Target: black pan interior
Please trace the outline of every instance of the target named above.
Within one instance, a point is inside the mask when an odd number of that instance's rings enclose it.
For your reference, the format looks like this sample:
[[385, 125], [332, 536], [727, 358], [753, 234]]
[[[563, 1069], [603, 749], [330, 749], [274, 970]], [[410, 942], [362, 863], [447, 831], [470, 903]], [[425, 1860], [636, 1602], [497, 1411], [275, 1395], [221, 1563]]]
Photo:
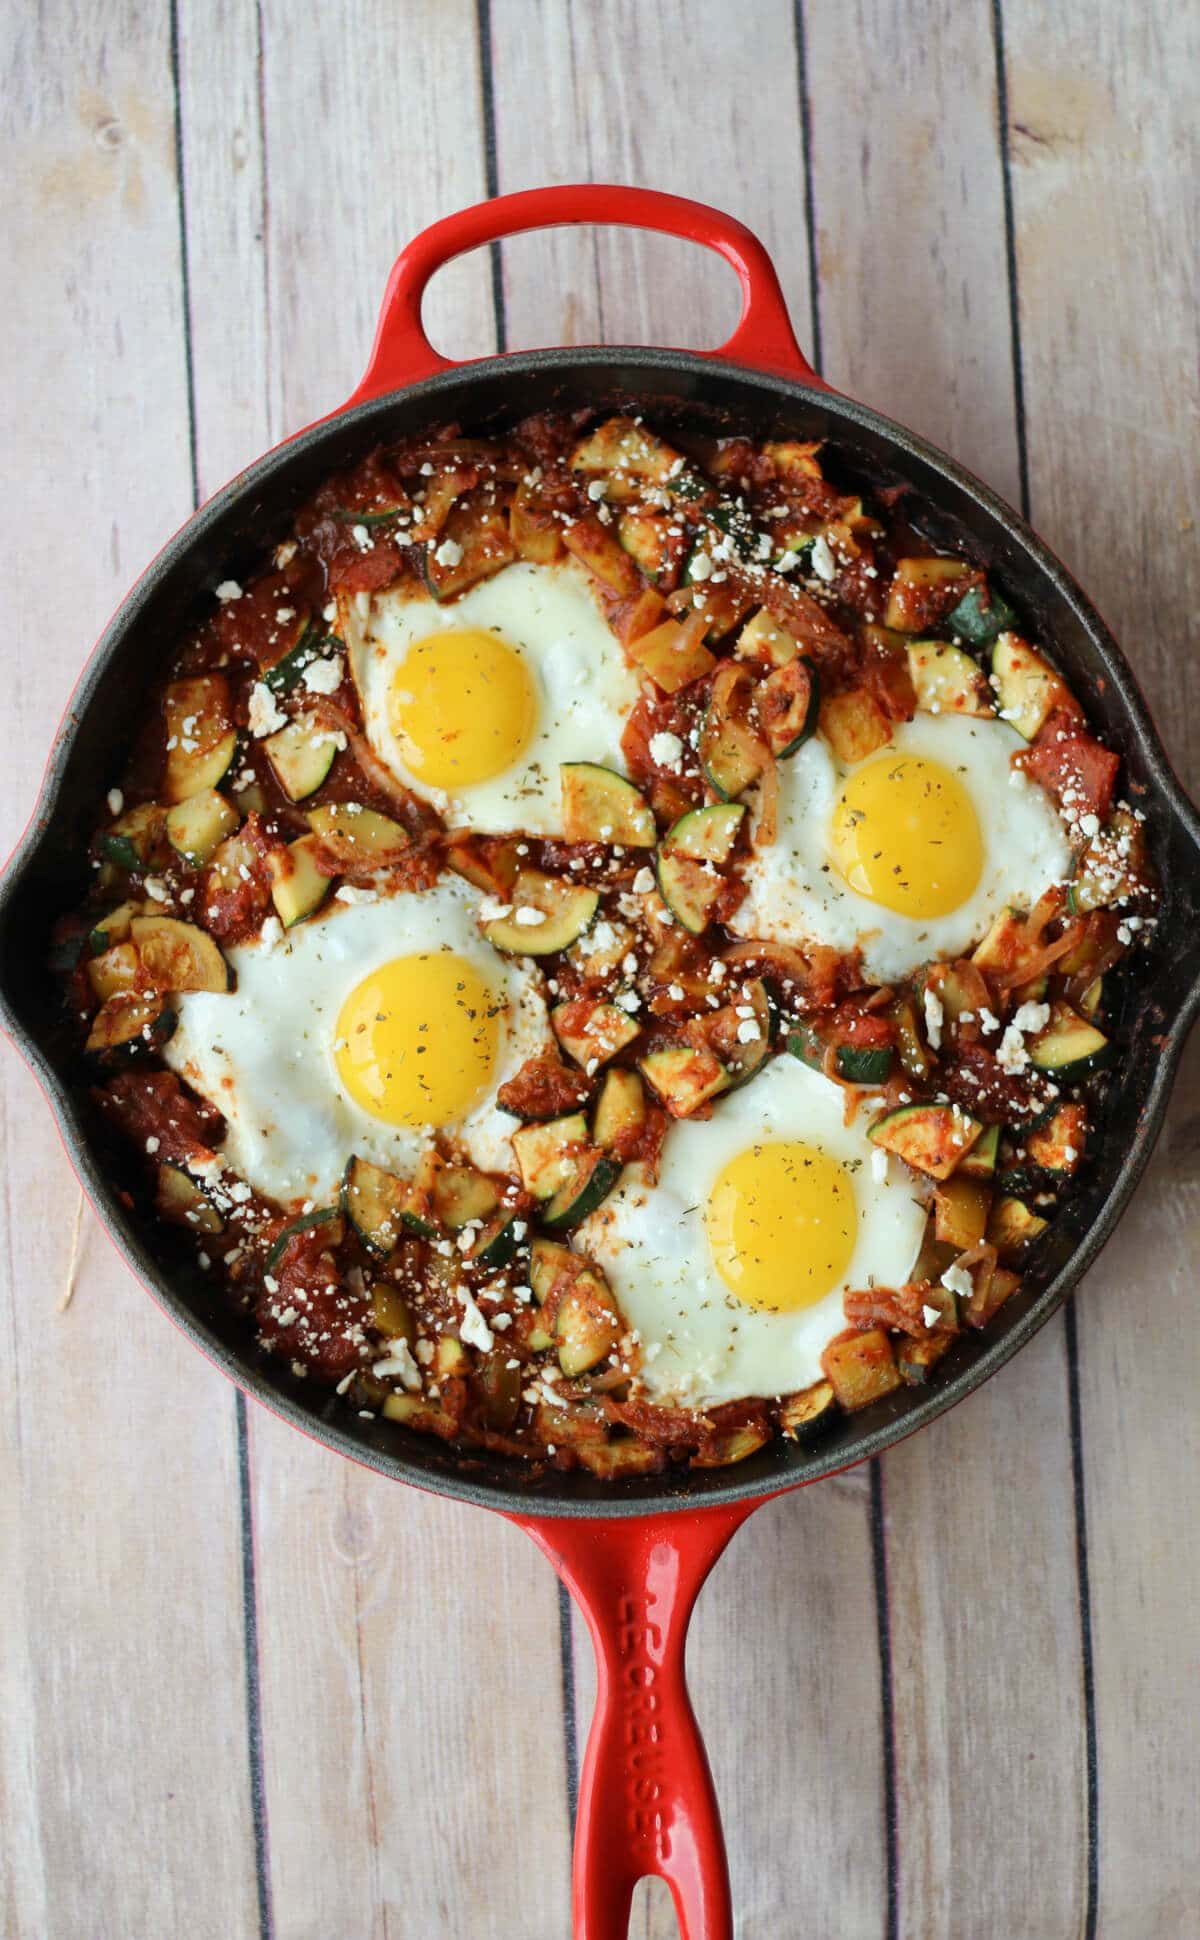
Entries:
[[[31, 1059], [93, 1199], [130, 1263], [190, 1336], [250, 1393], [342, 1452], [419, 1486], [496, 1506], [560, 1515], [627, 1515], [741, 1498], [812, 1480], [879, 1452], [952, 1405], [1000, 1365], [1047, 1320], [1103, 1245], [1149, 1156], [1177, 1058], [1200, 999], [1200, 822], [1177, 786], [1116, 644], [1068, 576], [1013, 513], [967, 473], [891, 422], [842, 398], [684, 354], [649, 351], [533, 352], [449, 372], [318, 425], [258, 462], [210, 501], [160, 555], [114, 618], [89, 663], [57, 739], [34, 821], [0, 887], [0, 1003], [8, 1026]], [[1129, 784], [1145, 811], [1166, 894], [1156, 941], [1137, 981], [1129, 981], [1122, 1029], [1129, 1047], [1109, 1087], [1103, 1136], [1086, 1184], [1046, 1237], [1023, 1287], [983, 1337], [957, 1342], [927, 1390], [904, 1389], [805, 1448], [777, 1445], [738, 1467], [606, 1486], [581, 1473], [529, 1479], [522, 1465], [462, 1456], [385, 1421], [368, 1422], [255, 1349], [249, 1331], [208, 1288], [177, 1235], [120, 1201], [120, 1157], [103, 1148], [90, 1123], [76, 1053], [61, 1031], [54, 984], [44, 969], [49, 926], [83, 891], [86, 845], [101, 795], [124, 764], [144, 694], [220, 579], [249, 575], [319, 482], [381, 441], [452, 419], [474, 433], [541, 410], [632, 403], [669, 425], [828, 439], [840, 474], [913, 488], [914, 524], [970, 551], [1055, 654], [1104, 735], [1126, 758]]]

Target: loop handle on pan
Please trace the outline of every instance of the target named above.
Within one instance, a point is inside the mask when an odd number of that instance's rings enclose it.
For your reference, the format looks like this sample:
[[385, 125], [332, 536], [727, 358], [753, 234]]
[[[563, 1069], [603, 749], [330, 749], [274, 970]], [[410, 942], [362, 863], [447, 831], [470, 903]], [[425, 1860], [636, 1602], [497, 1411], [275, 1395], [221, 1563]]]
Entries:
[[684, 1940], [733, 1940], [734, 1932], [724, 1842], [707, 1756], [686, 1688], [684, 1656], [688, 1624], [699, 1589], [736, 1530], [764, 1498], [685, 1513], [614, 1520], [512, 1518], [538, 1543], [579, 1604], [589, 1625], [598, 1669], [596, 1705], [581, 1776], [575, 1844], [573, 1898], [575, 1940], [625, 1940], [633, 1892], [640, 1878], [656, 1874], [668, 1883]]
[[396, 261], [386, 287], [376, 335], [364, 377], [347, 404], [353, 406], [457, 365], [430, 344], [422, 323], [422, 300], [429, 281], [442, 266], [462, 254], [510, 234], [565, 225], [624, 225], [661, 232], [704, 245], [720, 254], [736, 271], [742, 290], [742, 312], [732, 336], [719, 348], [702, 354], [826, 389], [797, 344], [774, 266], [761, 241], [742, 223], [710, 205], [666, 193], [618, 184], [582, 184], [541, 188], [501, 196], [457, 212], [429, 226], [408, 244]]

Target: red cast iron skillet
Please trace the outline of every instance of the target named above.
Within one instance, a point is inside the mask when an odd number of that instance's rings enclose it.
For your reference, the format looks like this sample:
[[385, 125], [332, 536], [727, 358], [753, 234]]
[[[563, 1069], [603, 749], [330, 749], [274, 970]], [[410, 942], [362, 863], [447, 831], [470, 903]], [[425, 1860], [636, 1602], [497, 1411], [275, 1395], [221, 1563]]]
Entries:
[[[729, 1888], [712, 1780], [683, 1679], [684, 1635], [698, 1589], [733, 1532], [759, 1503], [879, 1454], [977, 1388], [1051, 1317], [1106, 1242], [1149, 1158], [1187, 1031], [1200, 1005], [1200, 821], [1171, 772], [1128, 667], [1093, 606], [1030, 529], [984, 485], [923, 440], [828, 389], [798, 350], [770, 258], [743, 225], [702, 204], [638, 189], [601, 185], [547, 189], [499, 198], [437, 223], [411, 243], [393, 268], [365, 378], [344, 407], [251, 465], [186, 523], [123, 602], [88, 663], [55, 742], [34, 817], [0, 885], [0, 1016], [35, 1070], [94, 1209], [135, 1272], [169, 1315], [245, 1392], [329, 1447], [395, 1479], [508, 1514], [539, 1543], [584, 1610], [599, 1669], [597, 1706], [582, 1775], [575, 1857], [574, 1913], [579, 1940], [616, 1940], [625, 1934], [633, 1885], [649, 1873], [668, 1881], [686, 1940], [732, 1940]], [[1083, 1189], [1052, 1225], [1023, 1287], [981, 1337], [955, 1344], [928, 1390], [905, 1390], [842, 1423], [815, 1446], [774, 1445], [740, 1466], [604, 1485], [576, 1472], [529, 1479], [520, 1465], [454, 1451], [381, 1420], [366, 1422], [259, 1352], [171, 1232], [117, 1196], [134, 1182], [89, 1115], [85, 1082], [45, 967], [50, 923], [81, 895], [95, 805], [123, 764], [145, 692], [159, 679], [168, 648], [205, 609], [215, 582], [248, 573], [321, 481], [383, 442], [453, 419], [472, 433], [542, 410], [633, 401], [662, 421], [829, 440], [843, 469], [880, 483], [907, 482], [929, 536], [969, 548], [1056, 656], [1101, 733], [1126, 759], [1127, 786], [1144, 809], [1165, 894], [1155, 944], [1128, 979], [1118, 1063]], [[629, 224], [693, 240], [719, 252], [739, 275], [744, 309], [731, 340], [712, 354], [633, 348], [545, 350], [454, 365], [431, 348], [421, 325], [422, 294], [445, 261], [512, 232], [580, 222]]]

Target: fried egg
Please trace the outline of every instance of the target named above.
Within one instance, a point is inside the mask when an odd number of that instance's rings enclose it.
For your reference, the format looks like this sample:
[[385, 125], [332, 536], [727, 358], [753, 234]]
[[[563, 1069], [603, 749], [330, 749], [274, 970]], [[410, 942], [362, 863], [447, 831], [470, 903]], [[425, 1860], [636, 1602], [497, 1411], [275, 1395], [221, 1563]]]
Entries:
[[1000, 720], [944, 714], [897, 724], [889, 746], [852, 767], [839, 761], [822, 738], [815, 736], [779, 766], [778, 828], [775, 842], [756, 851], [745, 872], [749, 892], [728, 926], [740, 936], [795, 943], [818, 942], [845, 952], [860, 947], [866, 976], [881, 983], [898, 979], [929, 959], [961, 956], [980, 940], [1005, 904], [1028, 909], [1046, 889], [1069, 874], [1070, 851], [1065, 828], [1048, 794], [1010, 766], [1012, 754], [1025, 745], [1015, 730]]
[[297, 926], [271, 949], [257, 940], [228, 950], [238, 984], [231, 994], [189, 993], [178, 997], [179, 1026], [163, 1053], [171, 1066], [224, 1114], [229, 1128], [222, 1156], [244, 1181], [282, 1204], [302, 1200], [330, 1203], [351, 1153], [401, 1173], [411, 1171], [435, 1128], [453, 1131], [469, 1158], [487, 1170], [510, 1169], [513, 1120], [495, 1105], [496, 1088], [528, 1058], [553, 1044], [539, 977], [529, 965], [497, 956], [479, 934], [470, 890], [450, 877], [428, 891], [399, 893], [377, 901], [331, 902], [323, 914]]
[[902, 1285], [909, 1277], [922, 1242], [926, 1216], [901, 1165], [870, 1147], [864, 1118], [845, 1124], [843, 1090], [785, 1054], [740, 1090], [717, 1102], [711, 1119], [674, 1124], [666, 1140], [659, 1182], [649, 1188], [632, 1167], [605, 1204], [579, 1230], [578, 1245], [602, 1264], [628, 1325], [640, 1335], [645, 1387], [653, 1400], [688, 1405], [793, 1392], [821, 1378], [820, 1353], [845, 1326], [842, 1297], [847, 1288]]
[[399, 587], [345, 600], [340, 621], [371, 747], [394, 775], [417, 794], [434, 802], [450, 821], [483, 833], [562, 834], [560, 763], [584, 760], [621, 769], [620, 739], [625, 719], [639, 695], [638, 681], [598, 608], [586, 576], [573, 560], [549, 566], [517, 561], [444, 606]]

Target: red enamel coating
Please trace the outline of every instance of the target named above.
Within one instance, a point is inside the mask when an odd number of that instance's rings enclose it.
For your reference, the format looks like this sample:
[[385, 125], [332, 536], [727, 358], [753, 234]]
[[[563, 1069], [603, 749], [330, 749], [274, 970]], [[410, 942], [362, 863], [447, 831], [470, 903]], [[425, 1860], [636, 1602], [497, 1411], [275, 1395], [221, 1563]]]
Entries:
[[626, 185], [588, 184], [550, 187], [501, 196], [446, 217], [416, 236], [398, 257], [386, 287], [376, 337], [362, 382], [347, 403], [352, 406], [455, 366], [431, 346], [422, 324], [422, 300], [429, 281], [442, 266], [462, 254], [510, 234], [557, 226], [622, 225], [654, 230], [704, 245], [722, 255], [737, 273], [742, 292], [742, 313], [734, 333], [723, 346], [705, 354], [825, 388], [797, 344], [773, 264], [760, 240], [738, 220], [701, 202]]
[[633, 1890], [640, 1878], [656, 1874], [669, 1884], [684, 1940], [734, 1940], [729, 1882], [717, 1803], [704, 1746], [686, 1688], [684, 1661], [687, 1627], [698, 1591], [735, 1531], [759, 1503], [752, 1501], [683, 1514], [616, 1521], [513, 1518], [542, 1548], [582, 1608], [592, 1637], [598, 1672], [596, 1706], [581, 1776], [574, 1861], [574, 1940], [625, 1940]]

